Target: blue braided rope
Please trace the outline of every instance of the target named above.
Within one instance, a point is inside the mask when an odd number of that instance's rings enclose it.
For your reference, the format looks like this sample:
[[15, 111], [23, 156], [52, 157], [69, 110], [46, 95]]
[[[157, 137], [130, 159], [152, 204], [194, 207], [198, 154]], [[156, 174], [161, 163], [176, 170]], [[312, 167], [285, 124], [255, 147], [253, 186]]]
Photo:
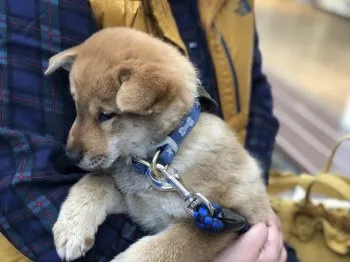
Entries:
[[[214, 233], [218, 233], [222, 232], [225, 228], [225, 221], [221, 220], [223, 216], [222, 209], [217, 203], [212, 203], [212, 204], [214, 208], [214, 214], [211, 216], [206, 205], [202, 204], [198, 206], [196, 210], [194, 211], [193, 216], [196, 226], [200, 229], [204, 231]], [[241, 235], [245, 233], [250, 229], [250, 224], [246, 223], [243, 228], [239, 229], [236, 233], [239, 235]]]
[[207, 208], [204, 204], [202, 204], [194, 211], [193, 216], [196, 225], [199, 229], [204, 230], [208, 232], [218, 233], [223, 231], [225, 227], [224, 223], [221, 219], [217, 218], [222, 214], [221, 208], [218, 204], [214, 203], [212, 204], [215, 210], [213, 216], [211, 216]]

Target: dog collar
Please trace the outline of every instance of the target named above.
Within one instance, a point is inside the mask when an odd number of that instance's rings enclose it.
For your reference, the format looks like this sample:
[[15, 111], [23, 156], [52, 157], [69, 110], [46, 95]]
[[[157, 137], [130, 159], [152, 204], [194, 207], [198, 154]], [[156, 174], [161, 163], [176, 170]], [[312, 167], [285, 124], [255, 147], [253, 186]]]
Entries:
[[151, 162], [140, 159], [134, 159], [133, 164], [137, 171], [145, 175], [150, 179], [152, 186], [159, 190], [166, 191], [176, 191], [181, 196], [185, 203], [185, 209], [193, 218], [195, 223], [199, 229], [211, 232], [222, 232], [226, 227], [240, 235], [248, 231], [250, 226], [245, 218], [234, 211], [230, 209], [222, 207], [215, 203], [211, 203], [206, 197], [199, 193], [195, 192], [189, 192], [179, 180], [178, 175], [174, 175], [167, 171], [167, 167], [171, 164], [177, 152], [180, 145], [185, 138], [191, 131], [200, 118], [201, 108], [199, 101], [196, 99], [190, 111], [182, 120], [179, 126], [161, 143], [156, 146], [156, 152]]
[[149, 177], [153, 183], [156, 188], [162, 190], [173, 190], [171, 185], [167, 181], [158, 179], [154, 176], [157, 176], [157, 172], [155, 168], [155, 160], [159, 164], [165, 166], [169, 166], [173, 160], [177, 153], [180, 145], [185, 138], [191, 131], [197, 122], [200, 116], [201, 110], [201, 106], [198, 100], [196, 98], [192, 107], [188, 114], [183, 118], [178, 127], [167, 136], [161, 143], [156, 146], [155, 155], [156, 156], [153, 161], [153, 167], [147, 162], [143, 160], [137, 159], [133, 159], [133, 164], [137, 171]]

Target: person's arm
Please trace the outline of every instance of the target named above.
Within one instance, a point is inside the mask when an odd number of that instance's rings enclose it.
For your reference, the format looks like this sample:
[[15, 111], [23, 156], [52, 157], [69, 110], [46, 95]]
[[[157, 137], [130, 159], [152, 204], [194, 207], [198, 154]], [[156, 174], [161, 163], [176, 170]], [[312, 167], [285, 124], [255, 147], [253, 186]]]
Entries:
[[250, 152], [252, 156], [256, 158], [262, 168], [265, 182], [268, 185], [268, 172], [270, 168], [273, 148], [274, 148], [276, 135], [278, 130], [279, 124], [276, 118], [273, 114], [273, 102], [270, 83], [269, 85], [266, 77], [262, 71], [262, 57], [259, 48], [259, 42], [257, 33], [255, 31], [254, 48], [254, 53], [252, 69], [252, 80], [251, 103], [247, 132], [246, 145], [246, 149]]

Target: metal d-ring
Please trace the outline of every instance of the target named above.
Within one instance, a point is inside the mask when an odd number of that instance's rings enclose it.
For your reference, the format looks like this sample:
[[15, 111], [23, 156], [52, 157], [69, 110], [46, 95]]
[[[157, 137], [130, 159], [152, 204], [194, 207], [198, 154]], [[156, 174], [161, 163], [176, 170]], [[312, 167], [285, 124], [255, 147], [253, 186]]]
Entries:
[[[150, 179], [151, 183], [152, 186], [157, 189], [163, 191], [173, 191], [175, 190], [173, 186], [168, 182], [166, 177], [157, 169], [157, 163], [160, 153], [159, 149], [154, 156], [151, 163], [148, 162], [142, 159], [135, 159], [135, 161], [147, 167], [148, 169], [146, 173], [146, 176]], [[167, 167], [168, 166], [164, 167], [167, 168]]]
[[[150, 180], [151, 179], [153, 186], [159, 190], [164, 191], [173, 191], [175, 190], [172, 184], [168, 182], [166, 177], [161, 173], [157, 167], [157, 162], [160, 154], [160, 150], [158, 150], [155, 154], [150, 165], [151, 171], [149, 175]], [[166, 169], [168, 166], [165, 167], [165, 168]]]
[[157, 168], [157, 162], [160, 154], [160, 150], [157, 150], [152, 160], [151, 165], [151, 167], [150, 165], [153, 175], [157, 178], [159, 178], [163, 176], [163, 177], [165, 176], [161, 174]]

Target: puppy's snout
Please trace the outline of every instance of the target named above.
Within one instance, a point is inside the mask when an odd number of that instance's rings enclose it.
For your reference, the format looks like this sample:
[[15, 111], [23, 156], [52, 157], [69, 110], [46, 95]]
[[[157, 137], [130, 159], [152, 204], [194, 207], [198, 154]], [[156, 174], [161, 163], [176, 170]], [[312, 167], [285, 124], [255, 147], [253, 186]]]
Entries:
[[66, 154], [69, 159], [75, 164], [81, 163], [79, 162], [82, 160], [83, 156], [83, 152], [79, 150], [75, 149], [68, 149], [67, 147], [66, 152]]

